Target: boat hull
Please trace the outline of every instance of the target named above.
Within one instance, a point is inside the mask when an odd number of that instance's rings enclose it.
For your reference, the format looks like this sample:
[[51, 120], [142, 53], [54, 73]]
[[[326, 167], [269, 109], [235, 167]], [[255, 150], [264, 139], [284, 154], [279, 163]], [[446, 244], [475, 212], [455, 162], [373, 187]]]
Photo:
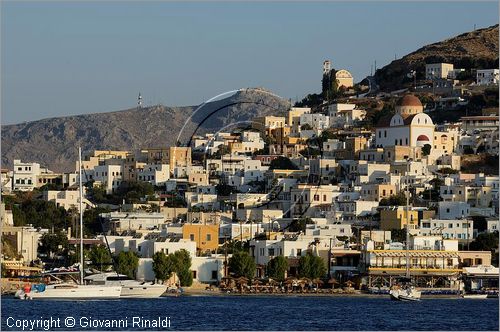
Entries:
[[120, 298], [153, 298], [160, 297], [167, 290], [167, 286], [154, 286], [150, 285], [144, 286], [139, 285], [137, 286], [125, 285], [121, 287], [121, 293]]
[[77, 285], [74, 287], [69, 288], [63, 287], [56, 287], [47, 286], [44, 292], [30, 292], [28, 297], [35, 300], [41, 300], [45, 299], [56, 300], [76, 300], [74, 299], [83, 300], [110, 299], [119, 299], [121, 294], [121, 287], [117, 286], [103, 286], [81, 285]]
[[421, 292], [414, 289], [407, 290], [401, 289], [397, 289], [395, 290], [391, 290], [390, 292], [390, 296], [391, 300], [404, 301], [419, 301], [421, 297]]
[[484, 299], [488, 298], [488, 294], [466, 294], [462, 296], [465, 299]]

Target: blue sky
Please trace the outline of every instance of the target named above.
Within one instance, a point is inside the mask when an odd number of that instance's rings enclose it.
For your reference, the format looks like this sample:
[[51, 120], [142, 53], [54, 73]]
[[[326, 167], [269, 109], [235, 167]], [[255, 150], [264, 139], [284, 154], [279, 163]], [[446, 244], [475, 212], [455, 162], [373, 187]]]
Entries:
[[139, 90], [146, 104], [160, 103], [171, 106], [196, 105], [211, 97], [226, 91], [246, 87], [266, 87], [284, 98], [301, 99], [306, 93], [319, 92], [321, 85], [321, 67], [323, 59], [330, 59], [335, 67], [349, 69], [358, 81], [370, 74], [370, 67], [376, 59], [378, 68], [420, 47], [473, 29], [498, 24], [498, 2], [411, 2], [391, 2], [243, 3], [103, 2], [72, 3], [64, 2], [30, 3], [1, 1], [1, 93], [2, 123], [7, 124], [58, 116], [111, 111], [134, 107]]

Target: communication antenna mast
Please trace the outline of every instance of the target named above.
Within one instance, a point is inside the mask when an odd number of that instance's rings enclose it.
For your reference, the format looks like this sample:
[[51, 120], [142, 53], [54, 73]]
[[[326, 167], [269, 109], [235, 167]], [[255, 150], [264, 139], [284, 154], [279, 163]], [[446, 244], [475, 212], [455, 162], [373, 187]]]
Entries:
[[139, 92], [137, 104], [137, 108], [140, 109], [142, 109], [143, 103], [143, 99], [141, 93]]

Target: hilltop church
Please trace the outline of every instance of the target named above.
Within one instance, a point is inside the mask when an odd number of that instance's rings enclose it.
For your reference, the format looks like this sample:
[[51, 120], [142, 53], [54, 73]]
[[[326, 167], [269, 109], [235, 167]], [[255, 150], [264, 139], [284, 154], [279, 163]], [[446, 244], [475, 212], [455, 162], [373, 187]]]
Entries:
[[381, 118], [376, 127], [376, 147], [400, 146], [421, 147], [427, 144], [433, 146], [434, 130], [435, 127], [432, 120], [427, 114], [423, 113], [423, 105], [417, 97], [411, 94], [405, 94], [398, 102], [395, 108], [396, 114]]

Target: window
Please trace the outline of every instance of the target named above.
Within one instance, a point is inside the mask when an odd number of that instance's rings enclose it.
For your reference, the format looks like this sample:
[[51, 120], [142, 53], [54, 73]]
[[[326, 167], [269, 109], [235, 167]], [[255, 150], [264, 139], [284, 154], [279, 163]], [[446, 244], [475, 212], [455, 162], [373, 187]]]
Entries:
[[193, 279], [196, 279], [197, 275], [197, 271], [191, 271], [193, 276]]
[[206, 241], [211, 241], [211, 234], [207, 234], [206, 237]]
[[194, 234], [190, 234], [190, 240], [193, 241], [194, 241], [195, 237], [194, 239]]
[[297, 249], [297, 256], [301, 256], [302, 254], [302, 249]]
[[274, 253], [274, 248], [269, 248], [268, 251], [268, 256], [274, 256], [275, 252]]

